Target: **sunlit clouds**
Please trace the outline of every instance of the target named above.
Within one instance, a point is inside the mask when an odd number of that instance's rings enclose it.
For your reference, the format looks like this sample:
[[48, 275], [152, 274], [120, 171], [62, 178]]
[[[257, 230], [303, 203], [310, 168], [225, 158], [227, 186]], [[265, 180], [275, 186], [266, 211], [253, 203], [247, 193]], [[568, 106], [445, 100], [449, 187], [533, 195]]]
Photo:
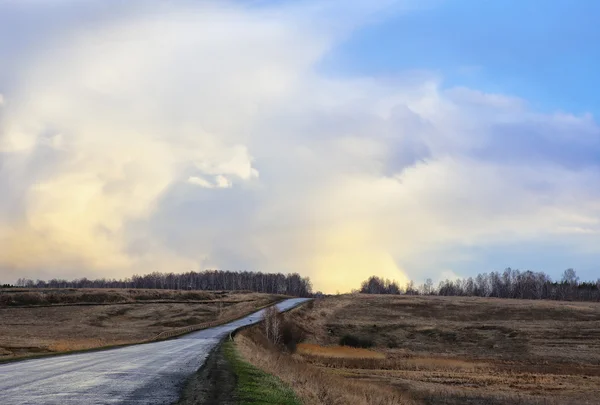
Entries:
[[[91, 23], [40, 32], [40, 42], [10, 70], [11, 83], [0, 83], [0, 279], [70, 277], [126, 277], [135, 272], [201, 270], [207, 268], [293, 272], [312, 277], [316, 289], [348, 291], [372, 274], [400, 281], [464, 273], [461, 249], [507, 243], [560, 243], [587, 253], [600, 239], [600, 181], [600, 130], [591, 115], [541, 114], [529, 108], [526, 100], [464, 88], [444, 88], [443, 75], [424, 72], [399, 73], [394, 77], [358, 77], [322, 73], [318, 63], [336, 44], [374, 16], [346, 10], [335, 26], [317, 23], [354, 3], [323, 7], [312, 2], [284, 5], [243, 6], [236, 3], [180, 1], [153, 9], [150, 2], [134, 2], [126, 7], [114, 2], [114, 10]], [[58, 2], [53, 12], [60, 13], [78, 2]]]

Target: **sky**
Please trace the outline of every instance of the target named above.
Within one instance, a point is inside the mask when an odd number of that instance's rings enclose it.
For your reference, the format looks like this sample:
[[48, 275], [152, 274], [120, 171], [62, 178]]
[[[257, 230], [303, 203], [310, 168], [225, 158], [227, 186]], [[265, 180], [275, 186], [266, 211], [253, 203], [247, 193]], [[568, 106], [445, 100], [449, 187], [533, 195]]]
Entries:
[[18, 278], [119, 278], [156, 271], [175, 272], [210, 269], [294, 272], [311, 277], [315, 290], [348, 292], [371, 274], [403, 282], [471, 276], [508, 267], [545, 272], [557, 280], [566, 268], [575, 268], [582, 280], [600, 277], [600, 138], [597, 66], [600, 62], [600, 27], [593, 21], [600, 8], [595, 0], [538, 2], [534, 0], [472, 1], [460, 0], [234, 1], [0, 0], [0, 282], [14, 282]]

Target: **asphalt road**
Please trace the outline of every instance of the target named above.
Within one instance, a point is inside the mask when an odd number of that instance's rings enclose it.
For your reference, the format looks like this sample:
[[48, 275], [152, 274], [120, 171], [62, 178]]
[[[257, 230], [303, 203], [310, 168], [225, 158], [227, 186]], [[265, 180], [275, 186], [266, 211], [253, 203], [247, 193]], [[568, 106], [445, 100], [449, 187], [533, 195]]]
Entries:
[[[0, 405], [49, 404], [137, 404], [160, 405], [171, 404], [177, 401], [188, 377], [200, 368], [213, 347], [225, 336], [239, 327], [261, 321], [262, 310], [240, 320], [224, 325], [191, 333], [175, 339], [108, 350], [28, 360], [0, 365]], [[298, 305], [307, 299], [290, 299], [277, 304], [278, 310], [286, 310]]]

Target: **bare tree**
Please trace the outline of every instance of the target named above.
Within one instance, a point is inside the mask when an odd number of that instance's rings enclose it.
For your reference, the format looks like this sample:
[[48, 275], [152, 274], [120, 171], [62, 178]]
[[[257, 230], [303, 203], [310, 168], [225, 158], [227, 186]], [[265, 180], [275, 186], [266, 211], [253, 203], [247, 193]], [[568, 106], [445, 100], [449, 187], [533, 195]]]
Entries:
[[577, 284], [579, 280], [579, 278], [576, 274], [575, 270], [571, 268], [569, 268], [563, 272], [562, 280], [563, 282], [572, 286]]
[[424, 285], [424, 294], [428, 295], [433, 294], [434, 290], [433, 289], [433, 281], [431, 278], [427, 278]]
[[[600, 280], [587, 282], [581, 282], [574, 269], [568, 269], [564, 271], [560, 282], [552, 281], [548, 275], [542, 272], [526, 271], [520, 271], [516, 269], [507, 268], [503, 273], [495, 272], [478, 274], [475, 278], [459, 279], [453, 281], [447, 280], [440, 282], [437, 291], [433, 290], [429, 279], [419, 287], [419, 291], [424, 294], [431, 290], [431, 294], [435, 294], [443, 296], [473, 296], [507, 298], [532, 299], [570, 300], [585, 301], [600, 301]], [[382, 294], [389, 293], [384, 280], [374, 276], [362, 283], [361, 293]], [[414, 290], [414, 284], [411, 280], [407, 285], [406, 294], [418, 293]]]
[[282, 319], [281, 315], [275, 306], [272, 306], [265, 309], [263, 315], [263, 326], [265, 335], [269, 341], [276, 345], [280, 343], [281, 339], [281, 331]]
[[285, 275], [280, 273], [274, 274], [270, 273], [242, 272], [209, 270], [202, 272], [191, 272], [178, 274], [154, 272], [143, 276], [137, 275], [121, 280], [108, 280], [104, 278], [90, 281], [86, 278], [76, 279], [72, 281], [53, 279], [48, 282], [40, 280], [35, 281], [24, 278], [17, 279], [17, 285], [22, 287], [35, 288], [131, 288], [201, 290], [239, 290], [307, 297], [312, 295], [312, 285], [309, 277], [302, 277], [297, 273]]

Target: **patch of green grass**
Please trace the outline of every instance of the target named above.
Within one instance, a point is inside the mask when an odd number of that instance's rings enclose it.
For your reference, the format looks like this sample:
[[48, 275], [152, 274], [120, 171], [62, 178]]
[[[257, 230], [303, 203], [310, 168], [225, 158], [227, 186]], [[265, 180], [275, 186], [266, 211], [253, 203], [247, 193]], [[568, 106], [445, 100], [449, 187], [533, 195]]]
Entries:
[[223, 349], [225, 357], [231, 366], [236, 376], [237, 383], [236, 388], [236, 398], [241, 405], [302, 405], [295, 393], [278, 378], [264, 372], [252, 365], [242, 360], [236, 350], [233, 342], [228, 341], [223, 344]]

